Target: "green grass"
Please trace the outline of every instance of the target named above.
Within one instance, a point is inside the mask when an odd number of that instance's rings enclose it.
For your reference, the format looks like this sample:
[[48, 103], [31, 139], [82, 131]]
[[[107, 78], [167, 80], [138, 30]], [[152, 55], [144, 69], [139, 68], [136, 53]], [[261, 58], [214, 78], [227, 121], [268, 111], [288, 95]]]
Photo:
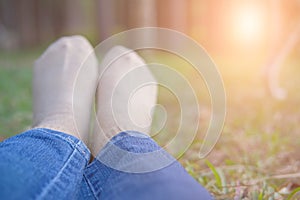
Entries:
[[[235, 74], [243, 74], [243, 70], [237, 71], [238, 66], [232, 66], [221, 60], [216, 59], [223, 76], [228, 100], [226, 122], [220, 140], [208, 157], [202, 161], [198, 157], [199, 149], [210, 115], [204, 113], [200, 117], [202, 124], [197, 136], [190, 148], [185, 153], [182, 149], [175, 155], [182, 155], [179, 160], [193, 177], [205, 187], [218, 199], [299, 199], [296, 193], [299, 191], [300, 177], [298, 173], [300, 169], [300, 143], [299, 134], [300, 108], [299, 104], [300, 98], [300, 81], [298, 77], [300, 68], [296, 57], [292, 57], [287, 60], [283, 69], [282, 80], [282, 85], [288, 89], [289, 95], [287, 100], [280, 102], [269, 97], [264, 88], [263, 80], [257, 71], [251, 75], [247, 74], [247, 78], [239, 77]], [[32, 99], [31, 94], [32, 64], [41, 52], [36, 50], [28, 52], [18, 52], [12, 53], [0, 52], [0, 140], [16, 134], [30, 127], [32, 114]], [[160, 89], [159, 103], [165, 105], [169, 118], [162, 132], [155, 137], [161, 145], [167, 144], [178, 127], [178, 102], [168, 92]], [[184, 62], [180, 62], [173, 57], [162, 56], [159, 60], [179, 70], [193, 83], [201, 80], [194, 76], [193, 70], [182, 66], [188, 65]], [[195, 86], [202, 111], [210, 111], [209, 95], [204, 91], [205, 87], [203, 83]], [[184, 127], [184, 131], [189, 132], [189, 127]], [[283, 190], [287, 190], [287, 194], [282, 194]], [[186, 88], [180, 88], [184, 92]]]
[[34, 60], [37, 56], [37, 52], [0, 52], [0, 128], [0, 138], [1, 140], [5, 138], [16, 134], [30, 127], [31, 122], [32, 110], [31, 84], [32, 74], [32, 65]]

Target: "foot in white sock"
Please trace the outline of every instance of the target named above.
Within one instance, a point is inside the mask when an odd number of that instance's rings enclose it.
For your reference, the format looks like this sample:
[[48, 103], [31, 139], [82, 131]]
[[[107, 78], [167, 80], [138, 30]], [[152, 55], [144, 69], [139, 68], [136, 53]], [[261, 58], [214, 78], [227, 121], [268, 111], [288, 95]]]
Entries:
[[90, 123], [91, 107], [93, 103], [95, 91], [97, 86], [98, 70], [97, 60], [92, 47], [88, 41], [83, 36], [73, 36], [62, 38], [50, 45], [40, 58], [35, 62], [33, 80], [33, 127], [37, 127], [48, 128], [64, 132], [80, 138], [85, 142], [87, 141]]
[[102, 147], [115, 135], [121, 131], [128, 130], [133, 130], [148, 133], [151, 127], [152, 117], [151, 109], [156, 105], [157, 89], [156, 81], [151, 72], [141, 57], [140, 57], [133, 51], [121, 46], [116, 46], [109, 51], [105, 56], [100, 66], [100, 77], [98, 85], [96, 101], [97, 109], [97, 122], [94, 127], [93, 139], [90, 148], [93, 155], [96, 156]]

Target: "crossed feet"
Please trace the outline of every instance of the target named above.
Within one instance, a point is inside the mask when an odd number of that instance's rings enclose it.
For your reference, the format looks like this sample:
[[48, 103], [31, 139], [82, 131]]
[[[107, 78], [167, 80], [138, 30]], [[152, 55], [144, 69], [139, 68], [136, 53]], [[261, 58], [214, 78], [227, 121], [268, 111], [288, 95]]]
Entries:
[[[134, 130], [149, 133], [149, 128], [151, 124], [151, 110], [156, 104], [157, 87], [155, 79], [147, 67], [144, 61], [133, 51], [121, 46], [114, 47], [107, 53], [98, 67], [98, 62], [92, 46], [83, 36], [72, 36], [62, 38], [52, 44], [48, 48], [35, 63], [34, 67], [33, 84], [33, 128], [48, 128], [67, 133], [81, 139], [88, 147], [94, 157], [98, 153], [108, 140], [119, 132], [125, 130]], [[96, 122], [94, 123], [93, 130], [90, 131], [92, 114], [95, 98], [96, 100]]]

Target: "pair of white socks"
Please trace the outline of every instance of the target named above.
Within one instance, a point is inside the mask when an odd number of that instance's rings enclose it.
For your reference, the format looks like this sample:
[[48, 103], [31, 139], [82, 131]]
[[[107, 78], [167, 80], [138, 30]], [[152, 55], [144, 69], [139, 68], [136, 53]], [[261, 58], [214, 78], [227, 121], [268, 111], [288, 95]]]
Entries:
[[[35, 62], [33, 80], [33, 127], [49, 128], [55, 130], [64, 132], [77, 137], [84, 141], [88, 146], [94, 156], [95, 156], [108, 140], [119, 132], [125, 130], [134, 130], [149, 133], [152, 119], [151, 110], [156, 105], [157, 87], [155, 79], [143, 60], [133, 51], [121, 46], [113, 47], [105, 56], [101, 62], [98, 61], [93, 49], [89, 42], [83, 36], [73, 36], [62, 38], [50, 45], [40, 58]], [[95, 98], [96, 100], [96, 120], [91, 130], [91, 118]]]

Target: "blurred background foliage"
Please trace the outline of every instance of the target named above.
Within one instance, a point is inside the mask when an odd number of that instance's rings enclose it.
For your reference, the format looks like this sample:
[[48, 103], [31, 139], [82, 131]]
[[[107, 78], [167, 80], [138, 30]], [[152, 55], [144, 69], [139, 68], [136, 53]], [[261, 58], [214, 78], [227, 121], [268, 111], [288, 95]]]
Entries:
[[271, 0], [262, 1], [256, 0], [230, 0], [226, 1], [208, 0], [94, 0], [87, 1], [75, 0], [0, 0], [0, 49], [5, 52], [13, 52], [17, 50], [30, 50], [45, 47], [59, 37], [65, 35], [80, 34], [85, 36], [95, 45], [104, 40], [113, 34], [129, 29], [138, 27], [153, 26], [168, 28], [185, 33], [204, 47], [220, 67], [226, 65], [226, 73], [236, 79], [251, 81], [263, 73], [264, 68], [277, 53], [282, 46], [287, 42], [289, 34], [294, 30], [300, 20], [299, 11], [300, 6], [298, 0], [283, 1]]

